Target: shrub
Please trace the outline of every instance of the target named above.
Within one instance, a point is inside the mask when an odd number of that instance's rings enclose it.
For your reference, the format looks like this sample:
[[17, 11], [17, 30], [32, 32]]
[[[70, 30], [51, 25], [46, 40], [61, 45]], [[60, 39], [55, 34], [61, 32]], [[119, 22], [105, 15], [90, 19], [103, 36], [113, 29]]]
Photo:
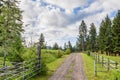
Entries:
[[22, 62], [23, 60], [19, 53], [16, 49], [12, 48], [9, 48], [9, 50], [7, 56], [8, 60], [11, 62]]
[[64, 52], [63, 51], [59, 49], [58, 52], [58, 58], [61, 58], [63, 56]]
[[90, 56], [90, 51], [87, 51], [87, 55]]
[[32, 48], [28, 48], [24, 49], [24, 53], [21, 55], [24, 60], [29, 60], [30, 59], [37, 58], [37, 51], [35, 47], [30, 47]]
[[44, 61], [41, 61], [41, 70], [40, 74], [42, 75], [46, 75], [47, 71], [48, 71], [48, 67], [46, 65]]
[[49, 53], [41, 53], [41, 57], [42, 59], [45, 63], [49, 63], [57, 59], [56, 58], [56, 57]]
[[71, 52], [71, 51], [68, 47], [65, 52], [66, 54], [70, 54]]

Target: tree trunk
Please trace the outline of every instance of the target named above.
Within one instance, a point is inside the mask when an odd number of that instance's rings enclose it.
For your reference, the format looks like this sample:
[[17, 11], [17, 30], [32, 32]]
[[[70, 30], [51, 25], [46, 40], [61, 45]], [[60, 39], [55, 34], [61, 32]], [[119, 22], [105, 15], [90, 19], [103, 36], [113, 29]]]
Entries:
[[116, 57], [116, 55], [118, 54], [114, 53]]
[[101, 54], [103, 54], [103, 51], [101, 49]]

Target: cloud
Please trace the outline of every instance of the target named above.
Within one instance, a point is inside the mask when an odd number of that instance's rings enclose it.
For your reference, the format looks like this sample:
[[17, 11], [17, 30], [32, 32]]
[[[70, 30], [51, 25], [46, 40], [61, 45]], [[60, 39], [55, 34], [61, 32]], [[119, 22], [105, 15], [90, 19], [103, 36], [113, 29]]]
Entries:
[[53, 4], [60, 7], [65, 9], [67, 11], [65, 12], [69, 12], [68, 13], [73, 11], [74, 8], [79, 7], [83, 7], [86, 3], [87, 5], [87, 0], [43, 0], [48, 3]]
[[[88, 0], [21, 0], [21, 4], [19, 5], [21, 9], [22, 10], [24, 11], [22, 15], [23, 15], [23, 19], [24, 25], [29, 24], [28, 26], [24, 28], [26, 34], [24, 34], [24, 35], [28, 41], [29, 43], [31, 36], [34, 38], [32, 38], [34, 42], [37, 42], [39, 37], [40, 33], [43, 33], [48, 44], [48, 45], [52, 45], [54, 42], [58, 42], [58, 44], [62, 46], [64, 43], [65, 42], [69, 41], [69, 40], [74, 42], [71, 43], [75, 44], [75, 41], [78, 34], [78, 28], [80, 24], [82, 19], [84, 19], [88, 27], [91, 27], [89, 26], [93, 21], [97, 27], [97, 31], [98, 30], [100, 22], [107, 14], [110, 16], [112, 15], [111, 19], [113, 19], [113, 18], [116, 12], [120, 7], [119, 2], [119, 0], [113, 1], [115, 0], [92, 0], [94, 1]], [[32, 35], [30, 34], [33, 33]], [[114, 15], [113, 14], [114, 12]]]

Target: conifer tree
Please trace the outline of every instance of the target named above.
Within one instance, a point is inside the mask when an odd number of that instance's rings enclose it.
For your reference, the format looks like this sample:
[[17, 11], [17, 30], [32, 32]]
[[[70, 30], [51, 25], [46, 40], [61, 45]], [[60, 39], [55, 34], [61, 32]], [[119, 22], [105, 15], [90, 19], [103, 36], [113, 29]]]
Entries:
[[120, 10], [118, 10], [118, 12], [116, 16], [113, 21], [112, 31], [113, 33], [113, 41], [114, 49], [114, 53], [117, 54], [117, 52], [120, 56]]
[[104, 22], [105, 20], [105, 25], [104, 25], [106, 29], [106, 30], [104, 34], [105, 37], [104, 38], [105, 45], [104, 43], [105, 46], [105, 49], [104, 49], [107, 55], [110, 53], [111, 53], [112, 49], [112, 36], [111, 25], [111, 21], [109, 17], [107, 16], [109, 15], [106, 16]]
[[85, 44], [87, 33], [87, 27], [84, 21], [85, 20], [82, 20], [81, 25], [79, 27], [79, 36], [78, 37], [79, 47], [83, 48], [82, 49], [82, 51], [85, 51], [86, 47], [85, 49]]
[[102, 20], [99, 31], [98, 41], [99, 43], [98, 42], [99, 48], [99, 49], [101, 52], [102, 54], [104, 52], [105, 46], [105, 41], [104, 41], [106, 29], [104, 25], [105, 25], [105, 24], [104, 20]]
[[73, 49], [72, 45], [70, 41], [68, 41], [68, 47], [71, 51], [72, 53]]
[[95, 23], [91, 23], [90, 32], [89, 30], [90, 43], [90, 47], [91, 51], [94, 51], [92, 52], [96, 51], [96, 43], [97, 45], [96, 40], [97, 33], [96, 32], [96, 28], [94, 24]]
[[53, 45], [53, 49], [57, 50], [58, 48], [59, 50], [59, 47], [57, 43], [56, 43]]
[[41, 48], [44, 48], [45, 44], [44, 43], [45, 41], [43, 33], [42, 32], [39, 39], [39, 43], [41, 46]]
[[[15, 0], [16, 1], [12, 0], [1, 0], [0, 3], [0, 46], [8, 50], [5, 50], [7, 54], [6, 55], [10, 56], [15, 57], [19, 56], [22, 52], [23, 45], [22, 44], [21, 32], [23, 32], [22, 25], [23, 24], [22, 19], [22, 12], [17, 5], [18, 3], [19, 5], [19, 2]], [[18, 61], [21, 59], [19, 58], [15, 59]]]

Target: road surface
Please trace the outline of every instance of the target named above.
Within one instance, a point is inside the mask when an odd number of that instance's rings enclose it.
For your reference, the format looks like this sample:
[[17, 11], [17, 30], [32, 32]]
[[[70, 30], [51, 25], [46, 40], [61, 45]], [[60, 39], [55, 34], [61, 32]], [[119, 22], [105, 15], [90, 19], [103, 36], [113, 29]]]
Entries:
[[72, 53], [64, 62], [56, 71], [48, 80], [87, 80], [86, 77], [85, 72], [83, 66], [83, 62], [81, 54], [77, 53]]

